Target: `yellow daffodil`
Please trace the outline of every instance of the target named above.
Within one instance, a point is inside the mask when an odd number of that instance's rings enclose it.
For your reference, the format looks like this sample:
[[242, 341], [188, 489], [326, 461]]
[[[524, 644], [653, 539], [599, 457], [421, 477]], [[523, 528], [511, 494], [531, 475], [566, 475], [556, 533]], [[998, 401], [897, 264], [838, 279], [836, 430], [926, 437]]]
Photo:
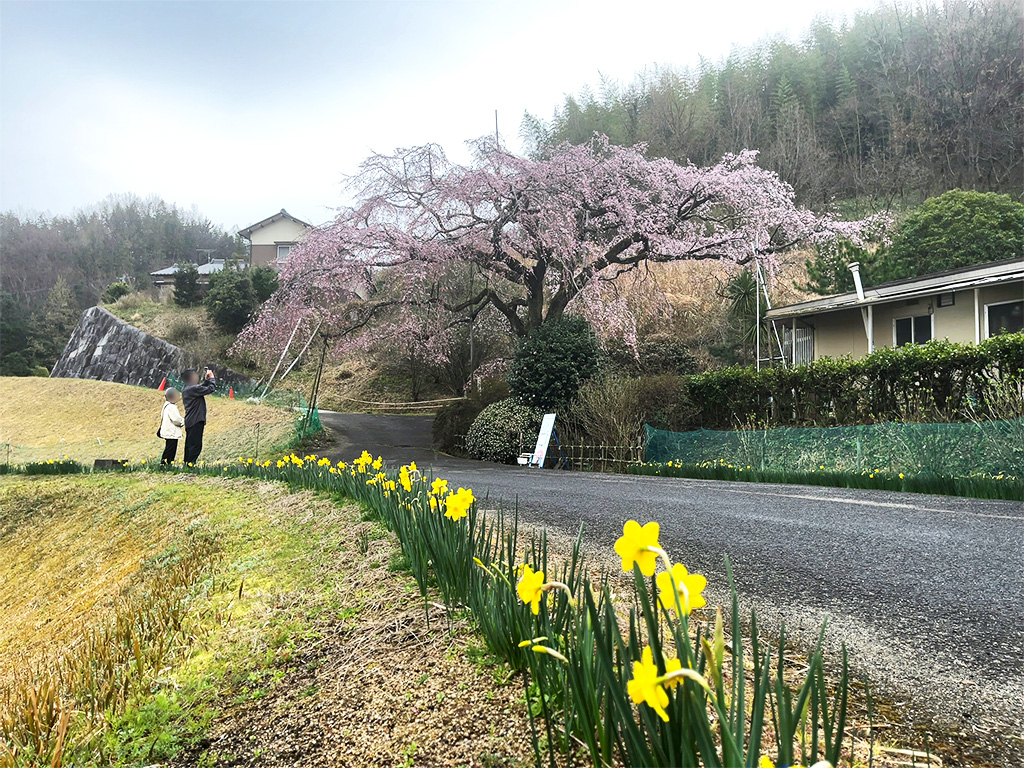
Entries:
[[475, 500], [471, 490], [460, 487], [457, 492], [450, 494], [445, 500], [445, 516], [454, 521], [456, 521], [468, 515], [469, 508], [471, 507]]
[[403, 489], [408, 493], [412, 491], [412, 484], [408, 466], [402, 466], [400, 471], [399, 480]]
[[666, 677], [669, 677], [663, 684], [670, 688], [675, 688], [677, 684], [681, 681], [681, 677], [671, 677], [672, 673], [680, 671], [683, 667], [679, 658], [673, 658], [666, 661]]
[[689, 574], [685, 566], [675, 563], [671, 572], [662, 572], [658, 574], [656, 582], [659, 592], [659, 600], [663, 608], [670, 610], [677, 610], [676, 597], [678, 593], [678, 602], [682, 609], [684, 615], [689, 615], [693, 609], [704, 607], [706, 603], [702, 593], [707, 583], [706, 578], [699, 574]]
[[543, 593], [543, 588], [545, 581], [545, 575], [543, 571], [535, 571], [528, 565], [523, 565], [522, 570], [522, 575], [517, 583], [517, 592], [520, 599], [524, 604], [529, 604], [534, 615], [538, 615], [540, 603]]
[[431, 495], [438, 496], [445, 496], [448, 492], [448, 481], [444, 479], [438, 478], [432, 482], [430, 491]]
[[[776, 768], [776, 764], [768, 756], [761, 756], [758, 764], [758, 768]], [[826, 760], [822, 760], [810, 767], [813, 768], [833, 768], [832, 764]], [[789, 768], [803, 768], [803, 766], [794, 764]]]
[[383, 460], [381, 456], [378, 456], [372, 463], [372, 468], [379, 471], [383, 464]]
[[616, 542], [614, 548], [616, 553], [620, 556], [624, 572], [631, 572], [635, 563], [639, 566], [641, 573], [645, 576], [649, 577], [654, 575], [656, 568], [657, 550], [659, 549], [658, 538], [660, 530], [659, 523], [651, 522], [641, 527], [637, 521], [630, 520], [625, 523], [622, 536]]
[[430, 507], [432, 511], [436, 511], [438, 507], [438, 501], [436, 497], [432, 496], [429, 499]]
[[663, 721], [668, 722], [669, 718], [665, 708], [669, 702], [669, 697], [661, 683], [657, 667], [654, 662], [652, 652], [649, 646], [643, 649], [641, 661], [633, 661], [633, 675], [627, 684], [627, 691], [634, 704], [645, 702], [661, 717]]

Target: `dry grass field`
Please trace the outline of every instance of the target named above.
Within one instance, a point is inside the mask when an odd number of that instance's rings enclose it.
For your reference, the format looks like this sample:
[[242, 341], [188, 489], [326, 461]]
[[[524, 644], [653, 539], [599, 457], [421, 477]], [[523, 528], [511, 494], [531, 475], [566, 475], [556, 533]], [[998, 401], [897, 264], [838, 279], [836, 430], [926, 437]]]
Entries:
[[53, 482], [18, 481], [10, 477], [0, 487], [0, 592], [0, 682], [2, 689], [5, 675], [15, 669], [30, 667], [48, 653], [72, 643], [82, 631], [111, 610], [116, 600], [136, 578], [141, 564], [164, 550], [193, 520], [195, 507], [184, 502], [182, 484], [142, 488], [110, 478], [83, 484], [70, 479]]
[[[163, 399], [162, 393], [145, 388], [88, 380], [2, 377], [0, 381], [0, 463], [7, 461], [8, 443], [10, 447], [10, 463], [20, 464], [67, 456], [89, 464], [98, 458], [142, 460], [160, 456], [164, 443], [156, 436]], [[203, 457], [207, 462], [255, 455], [258, 424], [261, 456], [284, 446], [291, 437], [295, 415], [292, 411], [217, 397], [209, 397]], [[178, 459], [182, 456], [183, 447], [179, 445]]]
[[[448, 766], [487, 765], [521, 768], [531, 764], [529, 730], [520, 680], [484, 651], [467, 618], [445, 620], [436, 607], [428, 627], [423, 603], [397, 542], [379, 523], [361, 519], [361, 509], [269, 482], [139, 472], [59, 477], [0, 477], [0, 615], [14, 619], [0, 623], [0, 768], [83, 765]], [[190, 555], [186, 542], [197, 537], [211, 543], [189, 579], [173, 578]]]

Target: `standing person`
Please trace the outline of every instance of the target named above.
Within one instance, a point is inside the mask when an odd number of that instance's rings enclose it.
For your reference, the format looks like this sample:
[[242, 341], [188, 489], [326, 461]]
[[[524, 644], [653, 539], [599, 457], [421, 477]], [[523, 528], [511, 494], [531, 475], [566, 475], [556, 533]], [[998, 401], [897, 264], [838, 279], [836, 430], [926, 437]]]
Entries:
[[181, 394], [177, 389], [168, 388], [165, 393], [165, 401], [162, 408], [161, 425], [157, 435], [165, 440], [165, 448], [161, 460], [161, 465], [169, 465], [175, 461], [178, 443], [183, 436], [182, 428], [185, 423], [180, 414], [177, 405], [181, 400]]
[[197, 370], [189, 369], [182, 372], [182, 378], [185, 385], [182, 392], [185, 411], [185, 434], [184, 463], [188, 465], [197, 463], [202, 450], [203, 436], [207, 415], [205, 396], [215, 392], [215, 376], [212, 370], [205, 368], [202, 384]]

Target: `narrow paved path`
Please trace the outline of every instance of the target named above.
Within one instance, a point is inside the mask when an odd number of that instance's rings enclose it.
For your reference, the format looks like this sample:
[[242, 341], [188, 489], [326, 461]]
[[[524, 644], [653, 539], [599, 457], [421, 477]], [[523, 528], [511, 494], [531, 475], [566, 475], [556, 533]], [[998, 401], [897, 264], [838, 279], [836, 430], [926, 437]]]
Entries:
[[777, 631], [782, 622], [802, 643], [813, 642], [823, 619], [829, 619], [828, 644], [833, 651], [845, 640], [855, 669], [869, 673], [872, 681], [890, 700], [910, 703], [916, 723], [934, 718], [943, 730], [973, 732], [992, 755], [1006, 756], [1006, 766], [1024, 762], [1024, 504], [857, 490], [595, 474], [501, 466], [447, 457], [430, 450], [430, 417], [322, 414], [322, 420], [336, 435], [331, 457], [349, 459], [365, 448], [394, 462], [415, 461], [490, 501], [517, 505], [526, 518], [574, 536], [582, 524], [587, 542], [596, 552], [609, 552], [626, 519], [660, 522], [663, 545], [674, 559], [708, 576], [711, 599], [726, 600], [724, 558], [731, 558], [743, 607], [756, 609], [762, 626]]

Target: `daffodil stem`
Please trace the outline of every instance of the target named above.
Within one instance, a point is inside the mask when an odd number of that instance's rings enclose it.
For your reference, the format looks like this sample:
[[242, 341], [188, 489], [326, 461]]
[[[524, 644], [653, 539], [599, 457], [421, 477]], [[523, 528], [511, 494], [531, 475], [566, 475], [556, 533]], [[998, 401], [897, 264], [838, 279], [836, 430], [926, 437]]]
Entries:
[[552, 582], [548, 582], [542, 585], [541, 589], [546, 592], [554, 590], [561, 590], [567, 595], [570, 607], [575, 607], [576, 602], [569, 587], [565, 583], [553, 581]]

